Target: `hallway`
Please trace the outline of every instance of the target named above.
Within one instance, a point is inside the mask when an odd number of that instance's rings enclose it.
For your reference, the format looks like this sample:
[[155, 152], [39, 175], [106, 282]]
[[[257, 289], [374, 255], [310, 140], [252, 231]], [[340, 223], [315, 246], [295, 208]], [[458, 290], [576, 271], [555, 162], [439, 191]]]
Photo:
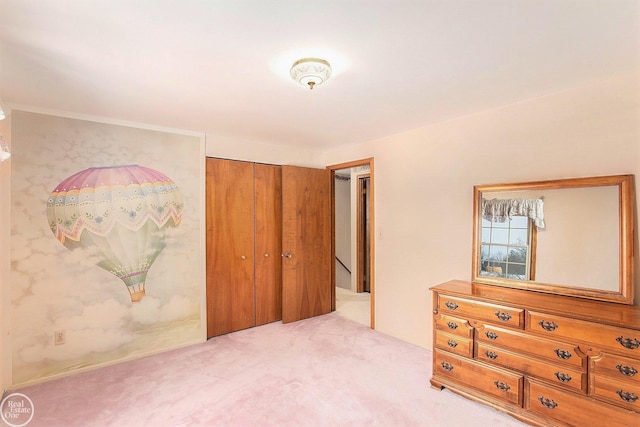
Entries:
[[336, 311], [340, 316], [367, 326], [370, 326], [370, 293], [366, 292], [356, 293], [340, 287], [336, 287]]

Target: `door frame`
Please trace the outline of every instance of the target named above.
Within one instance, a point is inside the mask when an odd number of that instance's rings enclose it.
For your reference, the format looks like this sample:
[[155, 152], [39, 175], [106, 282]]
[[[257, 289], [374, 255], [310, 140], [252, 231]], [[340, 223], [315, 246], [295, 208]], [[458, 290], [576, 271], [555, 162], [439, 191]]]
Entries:
[[[369, 201], [370, 217], [370, 227], [369, 231], [370, 251], [369, 269], [370, 285], [370, 325], [371, 329], [375, 329], [375, 232], [375, 189], [374, 166], [374, 157], [337, 164], [326, 166], [326, 169], [331, 170], [331, 197], [332, 209], [331, 218], [332, 260], [335, 260], [335, 175], [335, 171], [360, 166], [369, 166], [370, 184], [370, 197]], [[336, 297], [335, 293], [336, 281], [335, 261], [332, 261], [332, 288], [331, 292], [332, 306], [332, 311], [335, 311], [335, 301]]]

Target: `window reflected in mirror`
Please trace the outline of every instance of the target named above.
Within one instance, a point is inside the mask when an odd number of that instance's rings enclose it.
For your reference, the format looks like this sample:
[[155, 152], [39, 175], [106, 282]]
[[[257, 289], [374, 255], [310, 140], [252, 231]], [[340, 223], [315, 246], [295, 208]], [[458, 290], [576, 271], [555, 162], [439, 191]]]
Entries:
[[527, 216], [512, 216], [511, 221], [501, 222], [493, 222], [482, 218], [482, 230], [480, 259], [481, 263], [480, 275], [492, 277], [499, 277], [524, 280], [533, 280], [535, 268], [532, 262], [535, 258], [532, 253], [532, 248], [536, 248], [533, 242], [535, 235], [531, 220]]

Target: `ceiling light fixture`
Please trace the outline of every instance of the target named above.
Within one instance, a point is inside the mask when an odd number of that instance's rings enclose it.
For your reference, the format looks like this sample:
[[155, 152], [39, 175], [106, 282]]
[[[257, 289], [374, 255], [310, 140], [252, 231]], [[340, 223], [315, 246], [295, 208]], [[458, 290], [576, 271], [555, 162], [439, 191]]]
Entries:
[[291, 77], [299, 83], [312, 89], [316, 86], [321, 84], [327, 80], [331, 75], [331, 65], [325, 60], [317, 58], [304, 58], [294, 62], [294, 63], [290, 71]]

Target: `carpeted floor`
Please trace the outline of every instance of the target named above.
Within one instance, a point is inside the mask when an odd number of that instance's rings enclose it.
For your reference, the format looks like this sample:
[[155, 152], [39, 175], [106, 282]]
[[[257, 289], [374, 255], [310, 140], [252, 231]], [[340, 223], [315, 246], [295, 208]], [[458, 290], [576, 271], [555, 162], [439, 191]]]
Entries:
[[34, 403], [35, 415], [28, 427], [87, 426], [379, 426], [515, 427], [524, 425], [511, 417], [448, 392], [430, 389], [431, 352], [388, 336], [333, 313], [285, 325], [279, 322], [218, 337], [202, 344], [21, 389]]
[[370, 299], [370, 293], [366, 292], [358, 293], [338, 287], [336, 287], [336, 313], [344, 317], [370, 327], [371, 322]]

